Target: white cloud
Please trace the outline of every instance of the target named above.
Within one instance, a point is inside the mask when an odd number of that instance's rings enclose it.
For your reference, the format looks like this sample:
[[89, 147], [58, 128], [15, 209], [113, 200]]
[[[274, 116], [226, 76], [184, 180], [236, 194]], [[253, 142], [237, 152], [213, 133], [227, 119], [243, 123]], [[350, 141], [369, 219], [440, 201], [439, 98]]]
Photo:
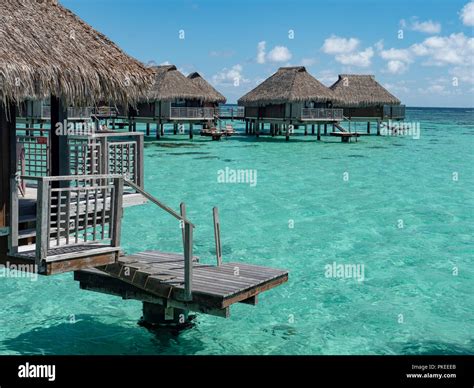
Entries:
[[338, 77], [338, 75], [332, 70], [324, 70], [317, 74], [316, 78], [321, 82], [327, 86], [331, 86], [333, 83], [337, 81]]
[[340, 54], [335, 57], [336, 61], [340, 62], [342, 64], [346, 65], [350, 65], [360, 67], [367, 67], [371, 65], [371, 59], [374, 55], [374, 51], [372, 47], [368, 47], [365, 50], [357, 52], [353, 52], [345, 54]]
[[392, 74], [401, 74], [405, 72], [408, 68], [408, 65], [404, 62], [397, 60], [389, 60], [387, 64], [387, 72], [391, 73]]
[[460, 17], [464, 25], [469, 26], [474, 26], [474, 1], [470, 1], [472, 2], [467, 3], [462, 9], [460, 13]]
[[[326, 39], [321, 49], [324, 53], [335, 55], [335, 60], [344, 65], [362, 67], [366, 67], [370, 66], [374, 51], [372, 47], [369, 47], [361, 51], [355, 51], [359, 47], [360, 41], [355, 38], [344, 38], [333, 35]], [[380, 41], [378, 45], [380, 48]]]
[[284, 62], [290, 60], [292, 57], [292, 55], [288, 48], [284, 46], [276, 46], [268, 53], [267, 58], [270, 62]]
[[459, 84], [463, 83], [474, 84], [474, 67], [469, 66], [467, 67], [455, 67], [448, 72], [452, 75], [452, 76], [457, 78]]
[[413, 56], [412, 52], [408, 49], [399, 49], [390, 48], [390, 49], [381, 51], [380, 54], [381, 57], [386, 60], [394, 60], [406, 62], [411, 62]]
[[265, 62], [265, 58], [266, 52], [265, 54], [266, 42], [264, 41], [262, 41], [258, 43], [257, 48], [257, 63], [262, 64], [266, 63]]
[[247, 79], [245, 79], [242, 73], [243, 72], [243, 68], [240, 64], [236, 64], [229, 69], [228, 68], [224, 68], [219, 72], [212, 77], [212, 82], [213, 80], [214, 85], [223, 86], [238, 86], [243, 83], [247, 83], [250, 81]]
[[274, 62], [284, 62], [288, 61], [292, 58], [292, 54], [288, 48], [284, 46], [275, 46], [267, 55], [266, 50], [266, 41], [260, 41], [257, 46], [257, 57], [256, 59], [257, 63], [262, 64], [266, 63], [267, 61]]
[[192, 72], [190, 71], [189, 71], [182, 67], [179, 67], [178, 70], [179, 71], [185, 76], [187, 76]]
[[441, 23], [430, 20], [424, 21], [419, 21], [417, 17], [412, 17], [408, 23], [405, 19], [401, 19], [399, 23], [401, 28], [420, 32], [430, 34], [437, 34], [441, 32]]
[[382, 51], [384, 47], [384, 43], [383, 39], [382, 39], [378, 41], [374, 44], [374, 48], [375, 47], [377, 51]]
[[168, 61], [166, 61], [161, 63], [160, 62], [160, 66], [168, 66], [172, 64]]
[[409, 87], [408, 87], [404, 81], [400, 81], [400, 82], [392, 84], [391, 83], [387, 83], [383, 85], [386, 89], [392, 92], [397, 93], [409, 93], [410, 91]]
[[329, 54], [345, 54], [353, 52], [359, 45], [360, 41], [355, 38], [349, 38], [347, 39], [333, 35], [326, 39], [321, 49], [324, 53]]
[[430, 66], [455, 66], [459, 69], [465, 67], [473, 68], [474, 64], [474, 38], [468, 37], [461, 33], [445, 36], [435, 36], [427, 38], [421, 43], [414, 44], [407, 48], [403, 49], [397, 49], [393, 48], [380, 51], [380, 57], [387, 61], [386, 73], [399, 74], [403, 73], [408, 69], [408, 65], [413, 62], [418, 56], [427, 58], [423, 65]]
[[440, 33], [441, 29], [441, 24], [437, 22], [433, 22], [432, 20], [424, 21], [420, 21], [416, 20], [412, 22], [411, 28], [412, 30], [421, 32], [429, 34], [436, 34]]
[[421, 93], [426, 94], [443, 94], [441, 95], [447, 94], [447, 92], [444, 85], [436, 84], [435, 84], [423, 89], [419, 89]]
[[311, 66], [315, 64], [316, 63], [316, 59], [312, 58], [304, 58], [301, 60], [301, 64], [304, 66]]
[[453, 34], [444, 37], [436, 36], [425, 39], [422, 43], [413, 45], [411, 49], [417, 56], [428, 56], [428, 62], [424, 63], [427, 65], [434, 65], [438, 66], [445, 65], [456, 65], [473, 66], [474, 50], [474, 38], [466, 37], [463, 33]]

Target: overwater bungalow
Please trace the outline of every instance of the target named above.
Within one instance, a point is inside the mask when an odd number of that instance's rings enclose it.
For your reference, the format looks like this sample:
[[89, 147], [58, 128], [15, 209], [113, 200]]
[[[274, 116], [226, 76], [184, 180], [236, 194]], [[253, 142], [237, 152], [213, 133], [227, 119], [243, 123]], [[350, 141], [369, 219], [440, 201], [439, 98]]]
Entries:
[[189, 77], [185, 77], [173, 64], [151, 67], [155, 74], [154, 84], [138, 107], [130, 111], [129, 117], [134, 123], [141, 122], [147, 124], [147, 132], [149, 136], [151, 123], [157, 123], [157, 138], [164, 134], [164, 124], [172, 124], [174, 134], [184, 132], [184, 124], [188, 125], [190, 138], [193, 138], [193, 125], [199, 125], [203, 126], [214, 125], [218, 117], [218, 104], [225, 101], [225, 97], [218, 92], [197, 73], [193, 73]]
[[201, 90], [206, 96], [206, 100], [204, 103], [204, 107], [210, 107], [217, 108], [219, 104], [226, 104], [226, 97], [219, 92], [208, 82], [197, 72], [193, 72], [186, 77], [191, 80], [193, 84]]
[[340, 74], [338, 79], [330, 88], [341, 102], [336, 103], [336, 106], [343, 109], [343, 113], [345, 118], [351, 121], [367, 121], [368, 125], [368, 131], [370, 134], [370, 121], [377, 121], [379, 129], [379, 122], [390, 120], [403, 120], [405, 116], [405, 106], [400, 104], [402, 102], [376, 81], [374, 75]]
[[307, 135], [307, 129], [310, 124], [314, 135], [315, 124], [318, 128], [318, 139], [320, 134], [320, 127], [323, 123], [327, 129], [327, 123], [336, 123], [342, 119], [342, 109], [335, 109], [334, 104], [341, 102], [334, 92], [321, 83], [307, 72], [306, 68], [302, 66], [295, 67], [282, 67], [270, 77], [238, 100], [238, 104], [245, 107], [244, 119], [246, 124], [246, 133], [262, 134], [265, 124], [270, 124], [270, 134], [274, 136], [284, 132], [287, 140], [295, 128], [303, 126]]
[[[144, 320], [153, 323], [179, 322], [177, 317], [192, 310], [227, 318], [231, 304], [240, 302], [255, 305], [259, 293], [285, 282], [288, 276], [287, 272], [243, 263], [225, 263], [222, 257], [218, 212], [214, 209], [214, 223], [217, 266], [201, 265], [193, 254], [193, 223], [187, 218], [184, 203], [178, 213], [145, 191], [143, 184], [143, 133], [135, 134], [134, 140], [125, 132], [126, 141], [116, 140], [122, 134], [94, 131], [90, 134], [69, 133], [67, 106], [82, 107], [95, 106], [104, 101], [123, 106], [134, 106], [149, 90], [155, 75], [152, 70], [126, 54], [111, 41], [54, 0], [3, 0], [0, 4], [0, 15], [5, 15], [0, 33], [0, 171], [0, 264], [46, 275], [74, 271], [81, 288], [143, 301]], [[149, 251], [125, 256], [121, 243], [123, 208], [147, 201], [177, 219], [177, 238], [183, 245], [183, 253]], [[41, 129], [17, 125], [18, 108], [25, 100], [50, 100], [49, 127]], [[188, 91], [176, 85], [183, 98], [191, 97]], [[163, 96], [171, 92], [172, 84], [160, 89]], [[174, 100], [165, 100], [171, 110]], [[184, 75], [184, 80], [201, 93]], [[235, 267], [240, 269], [239, 275], [235, 275]]]

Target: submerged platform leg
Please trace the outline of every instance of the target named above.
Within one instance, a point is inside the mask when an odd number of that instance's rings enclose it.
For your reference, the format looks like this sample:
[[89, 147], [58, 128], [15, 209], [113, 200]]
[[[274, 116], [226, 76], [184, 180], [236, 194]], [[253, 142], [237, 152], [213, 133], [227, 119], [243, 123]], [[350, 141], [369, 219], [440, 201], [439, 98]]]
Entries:
[[140, 321], [140, 325], [148, 327], [166, 326], [169, 327], [186, 327], [190, 325], [189, 311], [176, 308], [167, 308], [159, 304], [151, 303], [147, 302], [143, 302], [143, 315]]

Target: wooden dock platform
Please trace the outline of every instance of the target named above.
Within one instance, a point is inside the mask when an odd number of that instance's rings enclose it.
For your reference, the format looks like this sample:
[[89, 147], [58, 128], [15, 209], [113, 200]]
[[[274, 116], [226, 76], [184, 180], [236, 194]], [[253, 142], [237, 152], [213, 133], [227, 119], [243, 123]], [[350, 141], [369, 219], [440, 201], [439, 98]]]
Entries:
[[97, 268], [75, 271], [74, 276], [75, 280], [79, 282], [82, 289], [95, 291], [120, 296], [125, 299], [137, 299], [143, 301], [224, 317], [229, 317], [229, 308], [232, 304], [239, 303], [256, 304], [258, 294], [280, 285], [288, 280], [288, 271], [241, 263], [225, 263], [218, 266], [203, 264], [199, 263], [196, 257], [193, 261], [192, 301], [186, 301], [184, 286], [184, 260], [183, 255], [156, 251], [147, 251], [131, 255], [119, 257], [118, 262]]

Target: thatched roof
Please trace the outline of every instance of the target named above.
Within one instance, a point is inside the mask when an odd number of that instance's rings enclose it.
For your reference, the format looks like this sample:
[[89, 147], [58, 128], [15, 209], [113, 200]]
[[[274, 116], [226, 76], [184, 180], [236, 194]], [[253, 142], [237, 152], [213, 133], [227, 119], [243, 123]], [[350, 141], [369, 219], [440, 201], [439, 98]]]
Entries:
[[187, 78], [173, 65], [152, 66], [152, 68], [155, 74], [154, 84], [153, 85], [146, 95], [148, 100], [163, 101], [172, 101], [176, 99], [181, 99], [207, 101], [211, 101], [210, 96], [205, 93], [188, 78]]
[[376, 81], [374, 75], [341, 74], [338, 79], [330, 88], [343, 102], [336, 105], [344, 107], [360, 107], [382, 105], [386, 104], [396, 105], [400, 104], [400, 100], [395, 97]]
[[308, 73], [303, 65], [296, 67], [282, 67], [274, 74], [238, 100], [238, 105], [253, 106], [261, 106], [271, 104], [279, 104], [283, 103], [304, 101], [325, 102], [330, 101], [335, 102], [337, 99], [332, 91]]
[[0, 103], [8, 101], [19, 103], [26, 99], [44, 99], [53, 94], [63, 99], [66, 103], [78, 105], [95, 103], [102, 100], [125, 103], [134, 103], [148, 88], [152, 79], [152, 72], [141, 63], [127, 55], [111, 41], [54, 0], [1, 0], [0, 5]]
[[226, 103], [226, 98], [220, 93], [211, 85], [197, 72], [192, 72], [194, 73], [189, 74], [187, 78], [191, 80], [194, 84], [196, 86], [203, 92], [208, 95], [210, 101], [217, 103]]

